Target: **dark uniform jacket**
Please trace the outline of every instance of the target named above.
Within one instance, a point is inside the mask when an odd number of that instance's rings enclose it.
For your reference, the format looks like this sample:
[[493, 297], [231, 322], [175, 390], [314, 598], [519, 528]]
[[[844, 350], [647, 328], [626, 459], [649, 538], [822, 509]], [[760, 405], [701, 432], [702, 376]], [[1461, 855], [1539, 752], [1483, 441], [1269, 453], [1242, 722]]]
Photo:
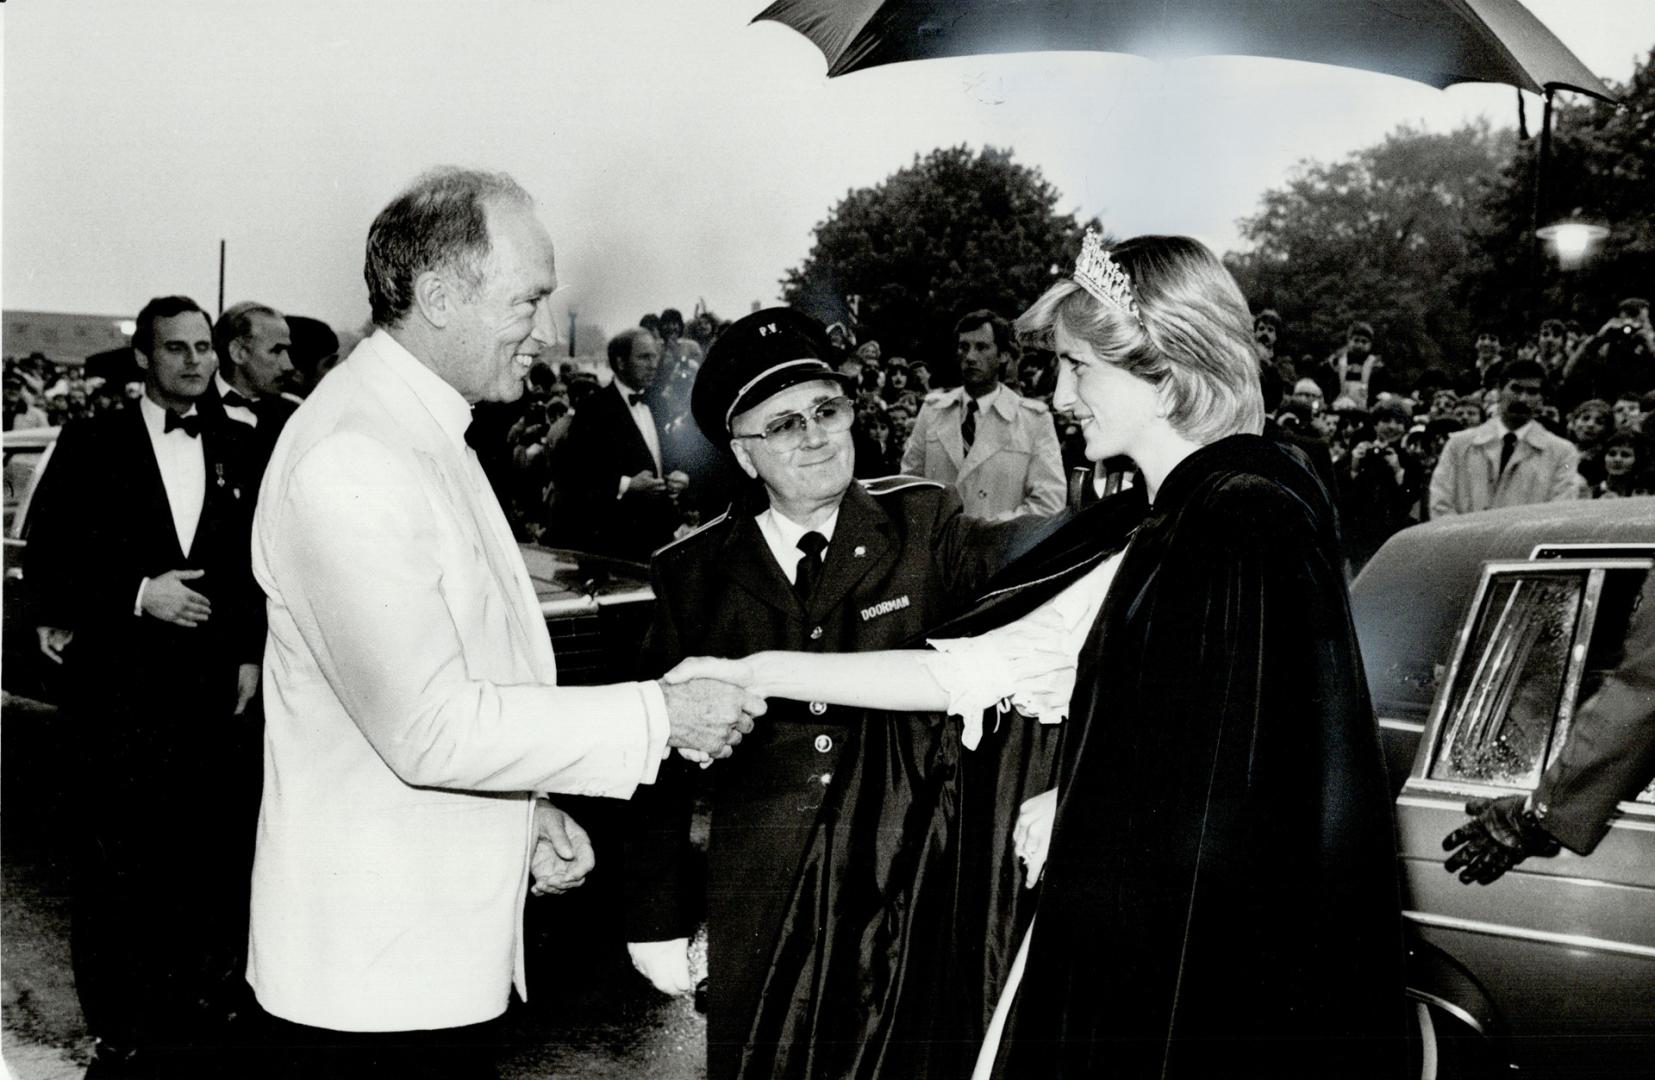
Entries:
[[[764, 503], [752, 500], [656, 554], [652, 574], [659, 606], [646, 647], [646, 675], [658, 675], [688, 655], [736, 657], [767, 649], [837, 652], [897, 648], [971, 599], [977, 587], [1046, 524], [1033, 519], [994, 527], [963, 516], [958, 495], [940, 484], [911, 477], [891, 477], [847, 490], [810, 609], [803, 609], [753, 519]], [[721, 1080], [738, 1073], [784, 913], [820, 811], [841, 767], [847, 741], [855, 742], [865, 725], [938, 724], [938, 715], [914, 717], [776, 700], [734, 755], [708, 770], [713, 802], [706, 896], [709, 940], [709, 1076]], [[685, 791], [664, 780], [632, 804], [641, 821], [629, 849], [629, 941], [663, 940], [687, 934], [694, 921], [683, 872], [688, 816]], [[862, 856], [872, 866], [883, 853], [869, 843]]]

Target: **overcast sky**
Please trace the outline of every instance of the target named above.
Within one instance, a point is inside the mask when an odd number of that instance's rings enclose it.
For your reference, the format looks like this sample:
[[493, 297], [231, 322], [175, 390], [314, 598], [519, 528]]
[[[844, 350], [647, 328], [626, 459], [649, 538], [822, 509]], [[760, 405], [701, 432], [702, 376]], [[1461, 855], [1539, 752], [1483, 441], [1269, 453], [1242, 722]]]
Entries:
[[[1385, 76], [1283, 61], [1209, 58], [1163, 63], [1110, 54], [1037, 54], [901, 64], [827, 81], [822, 55], [802, 37], [773, 23], [747, 25], [765, 0], [504, 0], [487, 3], [369, 0], [231, 4], [216, 0], [18, 0], [0, 6], [5, 55], [1, 299], [7, 309], [129, 314], [151, 295], [182, 292], [215, 304], [218, 238], [229, 241], [227, 303], [250, 298], [352, 328], [368, 315], [360, 270], [365, 230], [379, 207], [422, 168], [445, 162], [508, 170], [538, 197], [559, 250], [559, 270], [582, 314], [616, 330], [645, 311], [705, 301], [728, 318], [777, 297], [779, 277], [808, 253], [811, 229], [850, 188], [871, 185], [937, 145], [1010, 146], [1059, 188], [1063, 209], [1098, 215], [1119, 235], [1162, 230], [1195, 234], [1222, 250], [1237, 246], [1236, 222], [1302, 158], [1335, 159], [1405, 122], [1444, 131], [1484, 113], [1500, 126], [1515, 123], [1515, 92], [1505, 87], [1462, 86], [1443, 91]], [[1655, 42], [1652, 0], [1528, 0], [1528, 6], [1601, 77], [1623, 81]]]

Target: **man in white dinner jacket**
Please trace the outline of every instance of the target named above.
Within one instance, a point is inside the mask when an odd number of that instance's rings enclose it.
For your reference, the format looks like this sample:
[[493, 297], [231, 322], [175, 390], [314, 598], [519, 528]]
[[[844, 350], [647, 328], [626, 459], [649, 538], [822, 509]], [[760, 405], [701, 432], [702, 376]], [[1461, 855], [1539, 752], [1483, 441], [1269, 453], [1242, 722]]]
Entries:
[[706, 679], [558, 688], [553, 653], [520, 552], [465, 435], [476, 401], [516, 399], [535, 355], [555, 341], [547, 297], [557, 288], [552, 244], [526, 192], [505, 175], [442, 168], [424, 175], [380, 212], [368, 235], [365, 271], [376, 328], [290, 420], [275, 449], [257, 502], [253, 570], [268, 599], [264, 784], [253, 879], [248, 980], [271, 1019], [269, 1063], [283, 1076], [492, 1076], [486, 1028], [523, 986], [522, 909], [533, 869], [537, 892], [578, 885], [594, 859], [583, 831], [537, 794], [561, 792], [624, 798], [651, 781], [669, 745], [693, 755], [726, 756], [764, 704], [734, 687]]

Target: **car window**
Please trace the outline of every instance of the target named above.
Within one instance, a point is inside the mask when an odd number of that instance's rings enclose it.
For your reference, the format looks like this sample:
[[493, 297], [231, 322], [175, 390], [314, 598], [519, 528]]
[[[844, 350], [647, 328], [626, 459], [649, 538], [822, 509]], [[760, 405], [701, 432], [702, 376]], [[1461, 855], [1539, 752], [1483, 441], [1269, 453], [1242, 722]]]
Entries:
[[12, 536], [14, 518], [29, 488], [30, 482], [43, 455], [42, 449], [31, 448], [26, 450], [6, 451], [4, 458], [4, 535]]
[[[1453, 669], [1449, 693], [1441, 715], [1441, 737], [1427, 776], [1434, 780], [1530, 790], [1566, 736], [1576, 709], [1621, 662], [1628, 620], [1641, 588], [1647, 563], [1605, 561], [1596, 563], [1566, 563], [1488, 571], [1471, 624]], [[1655, 800], [1655, 791], [1646, 791], [1640, 801]]]
[[1484, 601], [1451, 693], [1442, 746], [1431, 776], [1440, 780], [1464, 780], [1504, 786], [1526, 786], [1537, 781], [1561, 695], [1582, 594], [1583, 574], [1495, 578], [1484, 594]]

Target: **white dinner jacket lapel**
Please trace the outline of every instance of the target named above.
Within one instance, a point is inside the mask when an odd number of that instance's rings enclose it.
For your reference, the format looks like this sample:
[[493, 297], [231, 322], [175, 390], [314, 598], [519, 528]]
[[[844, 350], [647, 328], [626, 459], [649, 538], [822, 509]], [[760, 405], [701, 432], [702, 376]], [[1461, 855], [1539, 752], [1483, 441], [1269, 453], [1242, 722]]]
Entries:
[[387, 410], [401, 422], [411, 448], [457, 509], [469, 516], [476, 526], [481, 550], [508, 608], [517, 655], [526, 660], [535, 681], [555, 683], [556, 667], [550, 641], [539, 615], [539, 603], [512, 533], [486, 476], [470, 449], [457, 446], [420, 398], [390, 364], [384, 364], [386, 378], [370, 380], [368, 384], [384, 388]]

